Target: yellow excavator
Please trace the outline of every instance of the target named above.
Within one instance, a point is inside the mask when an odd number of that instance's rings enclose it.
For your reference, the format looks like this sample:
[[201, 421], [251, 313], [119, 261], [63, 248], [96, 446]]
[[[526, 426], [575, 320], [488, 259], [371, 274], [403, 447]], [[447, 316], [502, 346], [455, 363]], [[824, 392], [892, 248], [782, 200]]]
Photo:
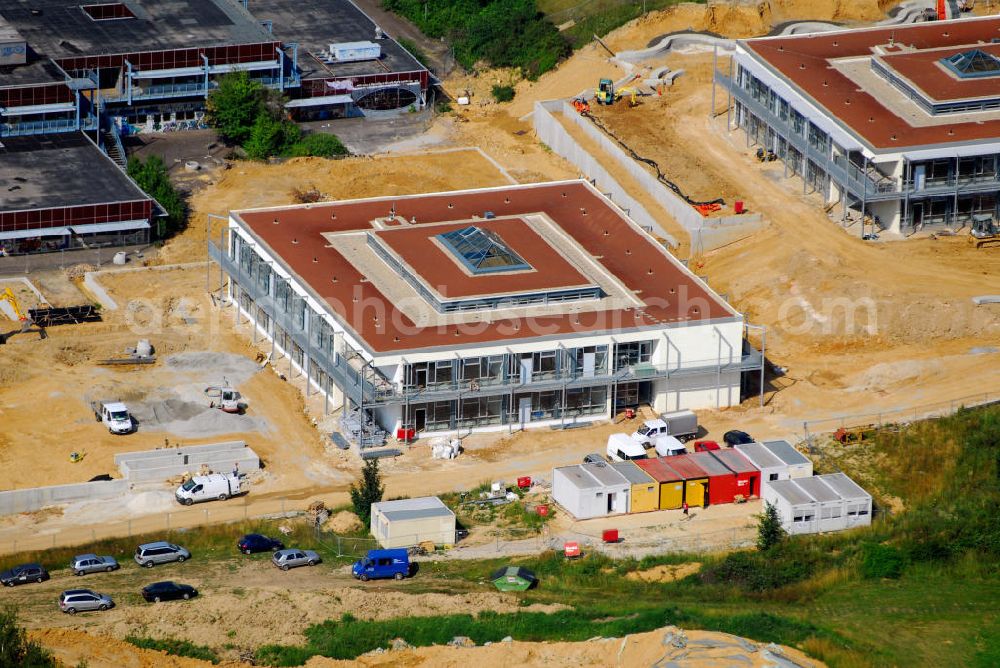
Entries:
[[601, 79], [598, 86], [595, 96], [598, 104], [605, 105], [611, 105], [624, 98], [628, 99], [629, 107], [634, 107], [639, 104], [638, 97], [644, 95], [636, 87], [624, 87], [616, 90], [612, 79]]
[[[5, 333], [0, 331], [0, 344], [4, 344], [12, 336], [16, 334], [29, 332], [35, 323], [22, 307], [11, 289], [8, 287], [0, 293], [0, 302], [6, 302], [10, 304], [19, 323], [19, 328]], [[37, 330], [41, 339], [45, 339], [47, 335], [44, 328], [39, 326]]]
[[970, 243], [974, 244], [976, 248], [982, 248], [989, 244], [1000, 244], [1000, 226], [993, 220], [993, 216], [988, 214], [982, 214], [973, 216], [973, 224], [968, 238]]

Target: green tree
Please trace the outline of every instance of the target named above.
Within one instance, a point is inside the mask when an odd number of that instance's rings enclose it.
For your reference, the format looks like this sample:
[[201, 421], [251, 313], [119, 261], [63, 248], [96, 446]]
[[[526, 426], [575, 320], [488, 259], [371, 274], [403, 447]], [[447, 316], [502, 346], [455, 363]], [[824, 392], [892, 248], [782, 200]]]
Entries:
[[186, 226], [188, 209], [184, 198], [171, 183], [166, 165], [159, 156], [150, 156], [145, 162], [134, 156], [128, 159], [127, 168], [127, 173], [138, 184], [140, 188], [157, 201], [166, 211], [167, 215], [160, 228], [159, 233], [160, 237], [168, 236], [180, 231]]
[[365, 527], [370, 527], [371, 505], [382, 500], [384, 492], [377, 459], [368, 459], [362, 471], [362, 477], [358, 484], [352, 484], [350, 491], [351, 499], [355, 512]]
[[222, 77], [217, 88], [210, 93], [207, 102], [207, 113], [206, 118], [209, 124], [216, 129], [223, 140], [230, 144], [240, 144], [247, 141], [264, 104], [264, 89], [260, 83], [252, 79], [246, 71], [238, 70]]
[[325, 133], [312, 133], [304, 136], [297, 142], [288, 147], [283, 154], [289, 157], [303, 157], [307, 156], [320, 157], [332, 157], [348, 155], [349, 151], [336, 135]]
[[759, 522], [758, 526], [757, 549], [763, 552], [770, 549], [784, 540], [786, 533], [781, 523], [776, 506], [770, 502], [766, 502], [763, 512], [758, 516]]
[[21, 668], [53, 668], [58, 665], [49, 652], [33, 641], [28, 640], [24, 629], [18, 625], [17, 610], [13, 605], [7, 605], [0, 612], [0, 666], [17, 666]]

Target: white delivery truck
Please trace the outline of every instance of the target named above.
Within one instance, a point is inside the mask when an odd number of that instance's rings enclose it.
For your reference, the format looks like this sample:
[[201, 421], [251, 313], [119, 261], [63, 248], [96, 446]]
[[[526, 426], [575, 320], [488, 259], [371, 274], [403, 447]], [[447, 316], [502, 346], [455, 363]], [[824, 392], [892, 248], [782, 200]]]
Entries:
[[96, 419], [104, 424], [112, 434], [122, 435], [131, 433], [134, 429], [134, 422], [125, 404], [120, 402], [102, 402], [93, 406]]
[[668, 457], [687, 454], [687, 448], [680, 440], [673, 436], [669, 435], [663, 435], [656, 438], [654, 448], [658, 456], [663, 457]]
[[239, 475], [217, 473], [201, 476], [193, 476], [177, 488], [175, 495], [178, 502], [184, 505], [191, 505], [197, 502], [216, 500], [225, 500], [230, 497], [243, 494], [248, 491]]
[[661, 414], [660, 419], [667, 425], [667, 429], [666, 433], [679, 439], [680, 441], [685, 442], [696, 437], [698, 432], [698, 420], [696, 415], [693, 411], [687, 410], [683, 410]]
[[664, 435], [668, 434], [667, 425], [663, 420], [659, 419], [645, 421], [631, 436], [632, 439], [644, 447], [652, 447], [658, 437]]
[[644, 459], [648, 458], [646, 451], [642, 444], [631, 438], [626, 434], [620, 433], [609, 435], [607, 446], [607, 455], [610, 461], [623, 461]]

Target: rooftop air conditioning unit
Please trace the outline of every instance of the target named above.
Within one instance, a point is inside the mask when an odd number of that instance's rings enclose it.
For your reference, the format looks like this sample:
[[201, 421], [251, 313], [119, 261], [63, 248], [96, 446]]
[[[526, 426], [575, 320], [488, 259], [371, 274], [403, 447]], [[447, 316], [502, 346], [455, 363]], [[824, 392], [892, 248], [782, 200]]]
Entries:
[[329, 46], [329, 52], [335, 62], [353, 62], [375, 60], [381, 58], [381, 45], [368, 41], [359, 41], [361, 42], [331, 43]]

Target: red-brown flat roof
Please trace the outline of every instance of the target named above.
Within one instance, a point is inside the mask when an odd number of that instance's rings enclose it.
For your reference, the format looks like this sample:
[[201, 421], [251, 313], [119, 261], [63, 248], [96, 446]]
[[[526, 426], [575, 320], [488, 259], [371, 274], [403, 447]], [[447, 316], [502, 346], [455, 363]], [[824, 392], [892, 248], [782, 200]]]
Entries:
[[[498, 292], [498, 281], [502, 281], [505, 293], [541, 291], [590, 285], [589, 281], [520, 217], [436, 225], [419, 225], [375, 232], [377, 236], [411, 267], [429, 286], [445, 298], [462, 298], [494, 294]], [[448, 251], [434, 241], [437, 235], [471, 225], [495, 232], [507, 246], [528, 263], [532, 269], [528, 270], [471, 275], [462, 269]]]
[[[669, 324], [740, 317], [667, 256], [664, 249], [634, 225], [630, 225], [618, 210], [585, 182], [577, 181], [373, 200], [337, 202], [232, 212], [234, 219], [239, 220], [294, 275], [332, 308], [341, 321], [374, 352], [389, 353], [407, 350], [491, 343], [573, 333], [591, 334], [659, 327]], [[374, 229], [370, 221], [393, 214], [422, 224], [483, 218], [487, 210], [499, 216], [521, 216], [542, 212], [643, 302], [644, 308], [589, 311], [524, 318], [501, 318], [503, 311], [496, 311], [497, 321], [476, 323], [476, 327], [445, 326], [419, 327], [402, 312], [376, 319], [373, 304], [392, 306], [385, 296], [344, 256], [329, 245], [323, 233]], [[497, 292], [506, 292], [509, 287], [506, 276], [492, 277]]]
[[[878, 149], [898, 149], [915, 146], [997, 139], [1000, 135], [1000, 120], [973, 121], [931, 126], [915, 126], [894, 113], [873, 96], [859, 90], [857, 84], [830, 64], [832, 59], [875, 55], [875, 47], [888, 45], [891, 41], [920, 50], [955, 47], [959, 50], [982, 48], [994, 38], [1000, 38], [1000, 16], [981, 19], [967, 19], [784, 37], [745, 40], [744, 45], [871, 146]], [[929, 67], [915, 74], [914, 83], [934, 97], [947, 92], [935, 90], [934, 74]]]
[[[1000, 95], [1000, 76], [988, 77], [960, 78], [945, 69], [939, 60], [961, 53], [969, 51], [969, 46], [955, 48], [927, 50], [882, 56], [883, 63], [907, 79], [930, 99], [939, 102], [955, 101], [980, 97], [995, 97]], [[1000, 56], [1000, 44], [981, 44], [973, 47], [994, 56]]]
[[653, 459], [633, 460], [636, 465], [649, 475], [658, 483], [678, 482], [686, 479], [675, 470], [662, 458], [655, 458]]

